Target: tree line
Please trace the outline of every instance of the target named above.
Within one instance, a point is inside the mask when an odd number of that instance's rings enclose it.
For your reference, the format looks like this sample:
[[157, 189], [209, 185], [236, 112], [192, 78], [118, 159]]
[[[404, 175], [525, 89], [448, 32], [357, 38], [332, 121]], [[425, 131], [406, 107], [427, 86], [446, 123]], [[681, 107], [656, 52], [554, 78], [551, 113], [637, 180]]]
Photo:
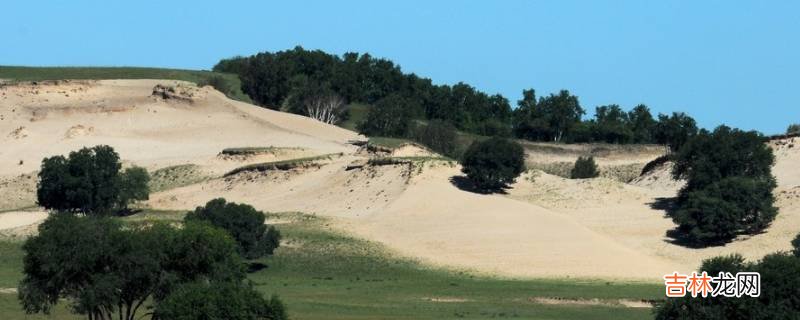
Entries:
[[513, 137], [536, 141], [634, 143], [662, 143], [675, 149], [697, 131], [695, 120], [683, 113], [661, 114], [654, 118], [647, 106], [639, 105], [626, 112], [618, 105], [598, 106], [593, 119], [584, 120], [585, 111], [577, 97], [566, 90], [537, 98], [534, 89], [523, 90], [523, 98], [517, 102], [517, 108], [513, 109], [508, 99], [499, 94], [488, 94], [462, 82], [452, 85], [435, 85], [431, 80], [412, 73], [404, 73], [398, 65], [388, 59], [376, 58], [368, 54], [349, 52], [340, 56], [317, 50], [307, 50], [299, 46], [290, 50], [260, 53], [245, 57], [240, 56], [222, 60], [214, 66], [213, 71], [235, 73], [241, 78], [243, 91], [256, 103], [262, 106], [305, 115], [330, 123], [347, 119], [346, 103], [364, 103], [371, 106], [366, 119], [358, 126], [359, 132], [372, 136], [411, 137], [415, 127], [433, 120], [448, 124], [463, 132], [487, 136]]

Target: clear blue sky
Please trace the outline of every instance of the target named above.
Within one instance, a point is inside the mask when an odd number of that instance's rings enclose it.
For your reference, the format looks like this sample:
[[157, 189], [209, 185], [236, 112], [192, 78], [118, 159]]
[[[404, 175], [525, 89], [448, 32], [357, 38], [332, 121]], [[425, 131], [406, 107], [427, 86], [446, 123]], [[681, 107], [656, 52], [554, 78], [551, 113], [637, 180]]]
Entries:
[[264, 1], [215, 3], [199, 1], [5, 1], [0, 12], [0, 65], [139, 66], [209, 69], [221, 58], [290, 48], [296, 45], [338, 53], [358, 51], [392, 59], [406, 70], [433, 79], [435, 83], [466, 82], [490, 93], [501, 93], [515, 104], [524, 88], [535, 88], [539, 95], [565, 88], [573, 92], [590, 113], [598, 105], [616, 103], [627, 109], [639, 103], [646, 103], [656, 112], [687, 111], [708, 129], [722, 123], [746, 129], [756, 129], [768, 133], [783, 132], [789, 123], [800, 121], [800, 1], [435, 1], [395, 1], [391, 4], [375, 1]]

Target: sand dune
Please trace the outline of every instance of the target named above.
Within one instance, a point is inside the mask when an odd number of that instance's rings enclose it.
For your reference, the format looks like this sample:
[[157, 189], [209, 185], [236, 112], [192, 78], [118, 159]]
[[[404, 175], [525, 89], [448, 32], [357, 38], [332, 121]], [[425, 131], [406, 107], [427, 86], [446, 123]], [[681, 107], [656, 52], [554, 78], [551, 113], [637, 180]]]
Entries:
[[[13, 196], [0, 204], [0, 211], [30, 206], [34, 198], [33, 180], [42, 158], [97, 144], [111, 144], [128, 164], [136, 164], [152, 170], [182, 164], [193, 164], [203, 176], [190, 184], [154, 193], [146, 204], [154, 208], [189, 210], [215, 197], [251, 204], [265, 211], [297, 211], [328, 216], [342, 230], [383, 243], [396, 252], [434, 264], [515, 277], [563, 277], [644, 279], [657, 282], [665, 272], [694, 270], [702, 259], [722, 253], [739, 252], [752, 259], [789, 246], [789, 241], [800, 229], [800, 172], [795, 165], [800, 159], [800, 147], [789, 146], [794, 142], [773, 143], [777, 159], [775, 171], [780, 187], [776, 193], [781, 213], [767, 233], [737, 240], [727, 246], [696, 250], [672, 244], [664, 233], [674, 227], [670, 219], [651, 205], [660, 198], [673, 196], [682, 182], [670, 180], [668, 167], [662, 167], [628, 184], [607, 178], [570, 180], [534, 170], [522, 176], [505, 195], [482, 195], [459, 189], [453, 181], [460, 176], [460, 168], [454, 163], [439, 161], [378, 165], [366, 164], [370, 154], [346, 142], [360, 137], [352, 132], [306, 118], [232, 101], [210, 88], [197, 88], [188, 83], [160, 80], [111, 80], [0, 86], [0, 187], [0, 191]], [[613, 166], [642, 165], [664, 152], [658, 147], [611, 150], [612, 146], [558, 146], [557, 151], [546, 144], [527, 144], [529, 161], [570, 162], [586, 152], [597, 155], [599, 164]], [[253, 171], [223, 176], [228, 171], [248, 164], [313, 156], [329, 155], [289, 170]], [[0, 230], [13, 230], [30, 226], [45, 215], [0, 214]], [[239, 157], [218, 154], [227, 147], [271, 147], [280, 151]], [[429, 151], [410, 146], [397, 151], [395, 156], [428, 156]], [[153, 90], [158, 84], [175, 87], [174, 92], [160, 88], [153, 96]]]

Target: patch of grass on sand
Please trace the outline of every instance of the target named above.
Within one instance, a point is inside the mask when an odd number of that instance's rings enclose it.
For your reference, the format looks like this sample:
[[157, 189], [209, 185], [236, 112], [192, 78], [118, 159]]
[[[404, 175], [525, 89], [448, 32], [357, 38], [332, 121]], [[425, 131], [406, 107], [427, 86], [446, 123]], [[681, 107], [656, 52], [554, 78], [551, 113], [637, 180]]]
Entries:
[[241, 82], [237, 75], [209, 71], [155, 68], [131, 67], [37, 67], [15, 66], [0, 66], [0, 79], [23, 81], [64, 80], [79, 80], [128, 79], [166, 79], [187, 81], [197, 83], [207, 82], [213, 77], [221, 77], [228, 84], [230, 92], [227, 93], [230, 98], [248, 103], [252, 103], [249, 97], [241, 91]]
[[170, 166], [153, 171], [150, 175], [151, 179], [149, 183], [150, 191], [153, 193], [181, 187], [201, 182], [209, 178], [209, 177], [202, 173], [199, 167], [193, 164], [185, 164], [183, 165]]
[[399, 138], [379, 137], [370, 137], [368, 143], [369, 145], [374, 146], [391, 149], [397, 148], [405, 144], [413, 143], [411, 140]]
[[[659, 284], [611, 282], [596, 280], [556, 280], [552, 279], [526, 280], [503, 279], [427, 266], [411, 259], [396, 256], [379, 244], [347, 235], [333, 229], [326, 219], [301, 213], [268, 214], [268, 221], [274, 221], [284, 237], [281, 246], [273, 256], [258, 261], [268, 266], [249, 275], [257, 289], [267, 295], [277, 294], [286, 303], [291, 319], [449, 319], [454, 318], [475, 319], [498, 318], [541, 319], [651, 319], [650, 308], [631, 308], [618, 304], [619, 299], [638, 300], [654, 300], [662, 297], [663, 287]], [[19, 243], [0, 243], [2, 270], [2, 285], [13, 287], [21, 278], [20, 268], [22, 255]], [[0, 312], [4, 319], [39, 319], [26, 317], [19, 307], [15, 294], [0, 293]], [[125, 219], [145, 220], [178, 218], [178, 213], [153, 211], [135, 215]], [[541, 303], [539, 297], [540, 298], [570, 299], [589, 300], [601, 303], [581, 304], [553, 304]], [[82, 318], [65, 313], [65, 303], [61, 303], [50, 319], [77, 319]]]
[[225, 177], [248, 171], [258, 171], [279, 170], [283, 171], [301, 167], [314, 166], [316, 161], [325, 160], [329, 160], [336, 156], [342, 156], [341, 152], [336, 154], [327, 154], [318, 156], [308, 157], [278, 161], [253, 164], [240, 167], [232, 170], [225, 174]]
[[227, 148], [222, 150], [221, 153], [222, 155], [235, 156], [241, 156], [263, 154], [272, 154], [279, 153], [285, 151], [298, 151], [303, 150], [303, 148], [289, 147], [276, 147], [270, 146], [268, 147], [245, 147]]

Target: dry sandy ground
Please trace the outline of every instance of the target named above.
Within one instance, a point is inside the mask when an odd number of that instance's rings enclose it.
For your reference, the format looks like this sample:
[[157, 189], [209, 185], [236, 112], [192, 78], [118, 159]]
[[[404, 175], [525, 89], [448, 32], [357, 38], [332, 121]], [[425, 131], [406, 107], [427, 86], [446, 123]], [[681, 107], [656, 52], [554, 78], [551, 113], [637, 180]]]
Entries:
[[[268, 110], [229, 100], [214, 90], [171, 81], [147, 80], [107, 81], [8, 86], [0, 88], [0, 190], [19, 199], [0, 204], [0, 211], [32, 205], [32, 178], [43, 157], [98, 144], [111, 144], [128, 164], [144, 166], [151, 170], [179, 164], [195, 164], [210, 178], [194, 184], [155, 193], [145, 205], [162, 209], [191, 209], [215, 197], [249, 203], [264, 211], [297, 211], [328, 216], [343, 230], [383, 243], [396, 252], [438, 265], [514, 277], [564, 277], [660, 280], [662, 275], [673, 271], [690, 272], [705, 258], [722, 253], [739, 252], [754, 260], [766, 253], [789, 248], [789, 240], [800, 231], [800, 174], [796, 164], [800, 157], [800, 146], [788, 147], [793, 142], [773, 143], [778, 161], [774, 169], [780, 185], [777, 194], [781, 211], [773, 226], [764, 234], [738, 240], [726, 246], [706, 249], [691, 249], [672, 244], [664, 233], [675, 226], [661, 211], [650, 206], [659, 198], [672, 196], [682, 183], [669, 179], [669, 168], [661, 168], [628, 184], [612, 179], [569, 180], [535, 170], [522, 175], [505, 196], [477, 194], [458, 188], [459, 166], [443, 161], [375, 166], [365, 165], [368, 155], [346, 142], [359, 138], [355, 133], [302, 117]], [[641, 165], [661, 154], [660, 146], [625, 150], [599, 146], [558, 146], [556, 151], [545, 144], [527, 146], [529, 156], [544, 162], [571, 162], [580, 154], [595, 154], [602, 165]], [[324, 154], [335, 154], [289, 171], [246, 172], [223, 178], [228, 170], [250, 163], [297, 158]], [[14, 212], [0, 215], [0, 230], [29, 229], [45, 215]], [[247, 157], [228, 157], [218, 155], [223, 148], [276, 146], [286, 151]], [[154, 86], [160, 83], [179, 87], [180, 100], [150, 96]], [[407, 145], [394, 156], [427, 156], [430, 152]]]

